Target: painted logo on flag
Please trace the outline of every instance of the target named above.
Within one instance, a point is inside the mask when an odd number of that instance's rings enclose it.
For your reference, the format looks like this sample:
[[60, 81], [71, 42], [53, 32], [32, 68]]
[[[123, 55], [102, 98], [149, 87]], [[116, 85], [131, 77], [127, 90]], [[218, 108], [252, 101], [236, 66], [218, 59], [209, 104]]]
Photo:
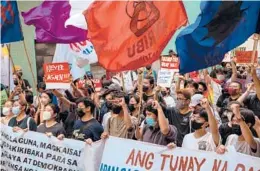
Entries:
[[14, 22], [14, 13], [12, 5], [10, 1], [3, 1], [1, 4], [1, 27], [5, 24], [13, 24]]
[[[136, 1], [128, 1], [126, 7], [126, 11], [127, 15], [131, 18], [130, 26], [130, 30], [138, 37], [140, 36], [150, 28], [160, 17], [160, 12], [157, 7], [152, 3], [154, 2]], [[140, 27], [141, 25], [141, 29]]]
[[85, 41], [75, 43], [71, 43], [70, 45], [70, 49], [73, 53], [79, 57], [84, 58], [84, 59], [88, 57], [85, 55], [91, 55], [89, 54], [93, 53], [94, 49], [93, 44], [89, 41], [87, 40]]

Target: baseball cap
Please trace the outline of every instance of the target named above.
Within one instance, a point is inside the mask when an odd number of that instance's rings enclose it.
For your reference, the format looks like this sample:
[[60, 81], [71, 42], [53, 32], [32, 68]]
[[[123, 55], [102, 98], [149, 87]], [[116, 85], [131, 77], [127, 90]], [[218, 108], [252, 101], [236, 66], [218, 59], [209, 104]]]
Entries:
[[195, 107], [196, 105], [200, 104], [200, 102], [204, 97], [204, 96], [200, 94], [196, 94], [191, 97], [191, 102], [189, 106], [191, 107]]

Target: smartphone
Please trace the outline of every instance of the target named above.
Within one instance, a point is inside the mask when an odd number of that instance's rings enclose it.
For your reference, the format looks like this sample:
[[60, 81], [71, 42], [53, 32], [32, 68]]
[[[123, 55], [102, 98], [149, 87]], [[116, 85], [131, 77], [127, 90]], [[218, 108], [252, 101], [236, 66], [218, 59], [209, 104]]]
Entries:
[[260, 68], [256, 68], [256, 73], [258, 78], [260, 79]]

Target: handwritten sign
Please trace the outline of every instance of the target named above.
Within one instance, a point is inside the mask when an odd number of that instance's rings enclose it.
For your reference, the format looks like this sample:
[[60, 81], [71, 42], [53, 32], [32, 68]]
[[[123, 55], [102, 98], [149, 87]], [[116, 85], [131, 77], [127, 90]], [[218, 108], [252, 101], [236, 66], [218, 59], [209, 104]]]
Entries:
[[[246, 64], [251, 63], [251, 62], [253, 51], [235, 51], [236, 58], [236, 62], [239, 64]], [[257, 61], [257, 57], [258, 55], [257, 50], [254, 55], [254, 59], [253, 62], [256, 63]]]
[[44, 73], [45, 77], [46, 89], [69, 89], [70, 87], [70, 71], [69, 64], [67, 63], [51, 63], [47, 64], [44, 64]]
[[[147, 171], [145, 170], [154, 171], [168, 171], [172, 170], [185, 171], [191, 170], [196, 171], [224, 171], [222, 170], [231, 171], [249, 171], [247, 170], [255, 171], [259, 170], [260, 166], [259, 158], [253, 157], [239, 153], [235, 152], [234, 148], [228, 152], [223, 155], [219, 155], [214, 152], [210, 152], [191, 150], [186, 149], [182, 148], [176, 148], [172, 150], [167, 149], [167, 147], [163, 146], [136, 141], [123, 139], [120, 138], [110, 137], [106, 142], [105, 148], [103, 153], [102, 160], [99, 171], [116, 170]], [[120, 150], [117, 149], [120, 145]], [[115, 157], [111, 157], [112, 154]]]
[[171, 56], [161, 56], [161, 69], [165, 69], [174, 70], [175, 72], [179, 72], [179, 59], [177, 57]]
[[166, 87], [170, 88], [171, 86], [172, 81], [173, 79], [174, 71], [170, 70], [159, 70], [158, 74], [157, 85], [161, 86], [162, 87]]

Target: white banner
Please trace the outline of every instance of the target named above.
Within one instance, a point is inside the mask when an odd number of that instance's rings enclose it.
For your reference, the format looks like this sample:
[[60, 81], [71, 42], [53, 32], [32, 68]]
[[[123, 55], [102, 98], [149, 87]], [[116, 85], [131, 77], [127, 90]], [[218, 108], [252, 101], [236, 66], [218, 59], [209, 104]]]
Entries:
[[158, 74], [157, 85], [158, 85], [162, 87], [166, 87], [170, 88], [172, 83], [174, 72], [175, 71], [170, 70], [162, 69], [164, 70], [159, 70]]
[[45, 134], [33, 132], [30, 131], [26, 133], [13, 133], [12, 128], [1, 124], [1, 142], [0, 140], [1, 148], [1, 171], [48, 171], [46, 170], [55, 171], [96, 171], [99, 165], [102, 155], [104, 144], [100, 141], [91, 146], [85, 144], [85, 142], [67, 139], [61, 141], [54, 137], [47, 137]]
[[138, 141], [128, 140], [112, 137], [110, 137], [106, 142], [105, 148], [103, 153], [102, 162], [99, 171], [117, 170], [120, 171], [144, 171], [148, 170], [153, 171], [172, 171], [176, 170], [181, 171], [188, 171], [192, 170], [197, 171], [252, 171], [258, 171], [260, 168], [260, 159], [239, 153], [234, 152], [232, 153], [230, 152], [223, 155], [218, 155], [213, 152], [199, 151], [189, 150], [182, 148], [177, 148], [173, 150], [166, 149], [168, 147], [155, 145]]

